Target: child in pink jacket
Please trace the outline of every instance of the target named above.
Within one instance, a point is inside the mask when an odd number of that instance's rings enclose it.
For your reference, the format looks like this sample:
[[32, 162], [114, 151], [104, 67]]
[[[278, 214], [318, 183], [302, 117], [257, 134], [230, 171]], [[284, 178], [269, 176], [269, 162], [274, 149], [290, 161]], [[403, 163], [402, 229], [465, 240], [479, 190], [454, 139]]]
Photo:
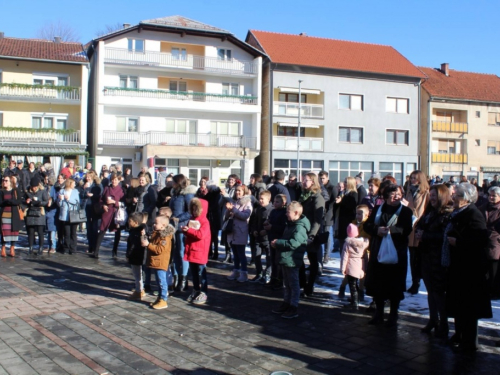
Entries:
[[360, 237], [356, 238], [359, 234], [358, 227], [354, 224], [350, 224], [347, 228], [347, 237], [342, 250], [341, 263], [340, 267], [343, 275], [347, 277], [351, 295], [351, 301], [350, 306], [357, 310], [359, 305], [359, 297], [357, 284], [358, 280], [364, 277], [365, 263], [365, 252], [369, 244], [369, 239]]

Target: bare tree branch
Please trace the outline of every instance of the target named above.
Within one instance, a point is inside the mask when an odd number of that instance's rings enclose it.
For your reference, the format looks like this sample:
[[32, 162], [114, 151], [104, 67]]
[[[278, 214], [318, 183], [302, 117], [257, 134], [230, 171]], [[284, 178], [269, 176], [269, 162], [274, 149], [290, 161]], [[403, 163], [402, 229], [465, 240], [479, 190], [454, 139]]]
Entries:
[[95, 36], [97, 37], [114, 32], [123, 28], [123, 25], [119, 22], [114, 23], [116, 24], [109, 24], [105, 25], [103, 29], [100, 29], [95, 32]]
[[75, 29], [71, 26], [60, 21], [48, 23], [39, 28], [37, 32], [37, 38], [42, 39], [50, 40], [54, 40], [54, 37], [60, 37], [62, 41], [67, 42], [79, 42], [80, 36]]

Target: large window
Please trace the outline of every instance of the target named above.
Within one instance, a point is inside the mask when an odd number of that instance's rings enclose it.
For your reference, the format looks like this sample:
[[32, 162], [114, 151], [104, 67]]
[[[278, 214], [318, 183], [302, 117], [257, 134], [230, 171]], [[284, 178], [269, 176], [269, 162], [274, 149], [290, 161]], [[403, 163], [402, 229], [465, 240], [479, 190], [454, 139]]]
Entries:
[[409, 143], [409, 131], [405, 130], [398, 130], [388, 129], [390, 130], [386, 130], [386, 144], [391, 145], [408, 145]]
[[137, 89], [138, 87], [138, 77], [134, 76], [120, 76], [120, 87], [123, 88], [130, 88]]
[[[289, 102], [298, 103], [298, 101], [299, 95], [294, 93], [280, 93], [279, 96], [279, 101], [282, 102]], [[301, 94], [301, 103], [306, 103], [307, 99], [307, 98], [306, 94]]]
[[197, 120], [175, 119], [166, 119], [166, 132], [169, 133], [196, 133]]
[[32, 129], [58, 129], [62, 130], [67, 128], [67, 115], [50, 115], [48, 114], [44, 115], [32, 115]]
[[344, 181], [349, 176], [353, 177], [363, 171], [365, 178], [365, 182], [367, 181], [369, 176], [373, 173], [373, 162], [348, 161], [329, 161], [329, 178], [332, 183], [336, 183], [340, 181]]
[[363, 143], [363, 128], [347, 127], [339, 127], [339, 142], [348, 143]]
[[363, 96], [359, 95], [343, 94], [339, 94], [339, 108], [341, 109], [356, 110], [363, 110]]
[[[298, 127], [297, 127], [278, 126], [278, 136], [282, 136], [297, 137], [298, 131]], [[304, 137], [305, 135], [305, 128], [301, 126], [300, 133], [300, 137]]]
[[222, 94], [225, 95], [235, 95], [235, 96], [239, 95], [239, 84], [235, 83], [222, 83]]
[[171, 51], [172, 51], [172, 56], [173, 60], [187, 61], [187, 52], [185, 48], [181, 48], [173, 47]]
[[[301, 176], [309, 172], [315, 172], [317, 173], [323, 169], [323, 161], [319, 160], [300, 160], [300, 165], [299, 172], [298, 176]], [[291, 173], [297, 173], [297, 160], [295, 159], [292, 160], [288, 159], [274, 159], [274, 165], [273, 169], [282, 169], [287, 176]]]
[[117, 117], [116, 119], [117, 123], [116, 127], [116, 131], [121, 132], [138, 132], [139, 130], [139, 120], [138, 118], [126, 117]]
[[488, 115], [488, 125], [496, 126], [500, 126], [500, 111], [499, 113], [493, 112], [489, 112]]
[[232, 59], [232, 51], [229, 49], [225, 49], [219, 48], [218, 51], [217, 55], [219, 60], [224, 60], [231, 61]]
[[128, 49], [129, 51], [138, 52], [144, 52], [145, 50], [145, 44], [144, 40], [140, 39], [135, 39], [129, 38], [128, 41]]
[[409, 100], [410, 99], [404, 98], [387, 97], [386, 102], [386, 111], [388, 112], [403, 113], [408, 114], [409, 112]]
[[390, 175], [394, 177], [399, 184], [403, 184], [403, 163], [381, 162], [379, 164], [379, 172], [382, 178], [386, 176], [386, 175]]
[[179, 174], [180, 165], [180, 161], [181, 160], [177, 159], [156, 158], [155, 159], [155, 167], [166, 167], [166, 170], [167, 174], [173, 173], [175, 175]]
[[114, 166], [118, 163], [122, 164], [122, 171], [125, 171], [126, 168], [130, 168], [132, 171], [132, 164], [133, 160], [130, 158], [111, 158], [111, 163], [110, 167], [113, 166]]
[[60, 74], [62, 75], [34, 75], [33, 78], [33, 84], [36, 85], [41, 85], [62, 86], [68, 86], [69, 84], [69, 76]]
[[488, 141], [487, 146], [487, 154], [492, 155], [499, 155], [500, 153], [500, 142], [498, 141]]
[[237, 136], [241, 135], [240, 130], [240, 123], [238, 122], [220, 122], [212, 121], [211, 124], [211, 134], [223, 135], [232, 136]]
[[185, 81], [170, 81], [169, 84], [169, 89], [170, 91], [174, 91], [187, 92], [187, 82]]

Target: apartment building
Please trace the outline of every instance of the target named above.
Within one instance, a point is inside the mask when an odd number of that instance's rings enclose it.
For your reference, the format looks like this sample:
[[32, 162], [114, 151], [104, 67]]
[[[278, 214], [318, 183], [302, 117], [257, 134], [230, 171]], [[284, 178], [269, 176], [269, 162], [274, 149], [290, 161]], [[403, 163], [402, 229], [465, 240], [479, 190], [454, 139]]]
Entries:
[[0, 155], [4, 158], [13, 158], [35, 163], [50, 162], [57, 171], [65, 160], [74, 159], [79, 166], [83, 163], [86, 154], [87, 136], [87, 93], [89, 70], [88, 60], [81, 44], [62, 42], [58, 37], [51, 41], [45, 40], [23, 39], [7, 37], [0, 31]]
[[140, 21], [137, 25], [124, 24], [124, 28], [93, 40], [87, 49], [91, 65], [91, 83], [89, 105], [89, 150], [91, 157], [95, 157], [97, 166], [119, 162], [132, 169], [134, 176], [146, 164], [152, 172], [163, 166], [170, 172], [186, 174], [196, 184], [203, 175], [222, 184], [230, 173], [236, 173], [244, 178], [253, 172], [255, 157], [259, 154], [260, 138], [262, 52], [240, 40], [228, 31], [179, 16]]
[[421, 118], [421, 142], [422, 168], [430, 175], [438, 175], [447, 179], [451, 176], [457, 177], [464, 175], [470, 178], [476, 177], [480, 182], [483, 178], [492, 178], [494, 174], [500, 174], [500, 78], [493, 74], [484, 74], [451, 70], [448, 63], [443, 63], [439, 69], [419, 67], [428, 77], [422, 85]]
[[[261, 152], [258, 168], [284, 169], [287, 173], [297, 172], [297, 148], [300, 143], [299, 173], [324, 169], [329, 171], [330, 179], [335, 182], [362, 172], [369, 177], [374, 171], [383, 175], [392, 174], [399, 182], [403, 182], [404, 175], [418, 168], [419, 110], [419, 86], [424, 74], [391, 46], [387, 46], [311, 37], [304, 34], [296, 35], [250, 30], [245, 41], [266, 53], [263, 70], [263, 96]], [[300, 132], [298, 127], [300, 106]]]

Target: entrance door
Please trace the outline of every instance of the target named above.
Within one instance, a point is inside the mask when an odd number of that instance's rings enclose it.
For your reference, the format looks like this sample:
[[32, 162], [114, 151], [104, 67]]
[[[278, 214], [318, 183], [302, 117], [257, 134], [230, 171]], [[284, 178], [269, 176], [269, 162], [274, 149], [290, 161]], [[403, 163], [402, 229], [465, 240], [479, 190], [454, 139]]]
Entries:
[[191, 182], [191, 186], [192, 185], [198, 186], [200, 181], [202, 177], [208, 177], [210, 180], [210, 169], [206, 168], [189, 168], [189, 178]]

